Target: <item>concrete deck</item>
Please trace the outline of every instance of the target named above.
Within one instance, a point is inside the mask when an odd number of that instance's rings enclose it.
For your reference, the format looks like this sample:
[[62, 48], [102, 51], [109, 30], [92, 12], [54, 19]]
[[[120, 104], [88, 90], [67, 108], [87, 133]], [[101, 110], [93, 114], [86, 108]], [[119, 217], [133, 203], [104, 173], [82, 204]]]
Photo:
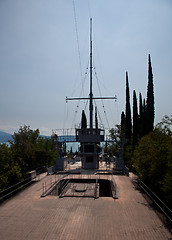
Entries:
[[47, 186], [54, 176], [48, 176], [29, 187], [25, 190], [0, 206], [0, 240], [20, 240], [29, 239], [44, 240], [42, 239], [55, 240], [55, 239], [62, 240], [116, 240], [136, 240], [145, 240], [160, 240], [171, 239], [172, 237], [171, 233], [166, 229], [161, 221], [140, 193], [134, 187], [129, 177], [125, 176], [114, 176], [114, 178], [118, 187], [118, 199], [115, 200], [110, 197], [104, 197], [96, 199], [92, 198], [69, 197], [63, 198], [58, 198], [58, 196], [49, 196], [41, 198], [43, 184], [46, 180]]

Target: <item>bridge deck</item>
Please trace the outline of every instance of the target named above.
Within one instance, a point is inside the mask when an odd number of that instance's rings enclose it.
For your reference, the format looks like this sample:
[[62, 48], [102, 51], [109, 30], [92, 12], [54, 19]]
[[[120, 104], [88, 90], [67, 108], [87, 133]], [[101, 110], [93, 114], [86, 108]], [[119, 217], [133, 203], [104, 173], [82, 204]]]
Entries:
[[28, 239], [32, 240], [35, 239], [40, 240], [44, 239], [55, 240], [75, 240], [79, 239], [86, 240], [90, 239], [107, 240], [124, 240], [135, 239], [139, 240], [144, 239], [159, 240], [172, 238], [172, 236], [143, 197], [138, 190], [135, 189], [129, 177], [123, 176], [114, 176], [114, 178], [118, 187], [118, 199], [115, 200], [110, 197], [101, 197], [95, 200], [92, 198], [59, 198], [56, 196], [48, 196], [44, 198], [40, 198], [42, 191], [42, 186], [45, 181], [48, 183], [53, 176], [48, 176], [28, 188], [13, 198], [9, 200], [0, 206], [0, 240], [10, 240], [15, 239], [19, 240]]

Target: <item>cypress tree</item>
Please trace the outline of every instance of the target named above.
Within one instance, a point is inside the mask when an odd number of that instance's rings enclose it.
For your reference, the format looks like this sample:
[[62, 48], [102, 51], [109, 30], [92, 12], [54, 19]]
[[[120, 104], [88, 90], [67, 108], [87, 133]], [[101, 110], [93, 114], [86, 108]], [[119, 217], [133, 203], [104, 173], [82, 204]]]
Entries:
[[143, 128], [143, 131], [142, 136], [146, 135], [146, 102], [144, 98], [143, 103], [143, 105], [142, 110], [143, 108], [142, 113], [142, 122], [143, 126], [142, 124]]
[[97, 111], [97, 107], [95, 107], [95, 126], [97, 130], [98, 128], [98, 122]]
[[125, 130], [125, 123], [126, 121], [124, 112], [122, 112], [121, 117], [121, 129]]
[[143, 94], [139, 93], [139, 118], [142, 119], [143, 115], [143, 108], [142, 99], [142, 95]]
[[87, 121], [86, 116], [84, 110], [82, 110], [82, 114], [81, 123], [81, 128], [87, 128]]
[[151, 58], [149, 53], [148, 68], [148, 79], [147, 96], [146, 113], [146, 133], [150, 133], [148, 132], [153, 131], [154, 125], [154, 115], [155, 117], [154, 110], [154, 94], [153, 77], [151, 62]]
[[125, 128], [126, 120], [124, 112], [122, 112], [121, 117], [121, 130], [120, 137], [121, 143], [123, 146], [125, 134]]
[[137, 102], [136, 93], [134, 89], [133, 94], [133, 145], [136, 145], [137, 144], [138, 136], [138, 115]]
[[125, 138], [128, 140], [130, 140], [132, 132], [131, 116], [130, 100], [129, 87], [128, 78], [128, 74], [126, 71], [126, 114], [125, 112], [126, 117], [125, 132]]
[[143, 116], [143, 108], [142, 95], [143, 94], [139, 93], [139, 121], [138, 119], [139, 123], [138, 122], [139, 126], [139, 137], [142, 137], [144, 135], [143, 130], [143, 126], [144, 122], [142, 121], [144, 121]]

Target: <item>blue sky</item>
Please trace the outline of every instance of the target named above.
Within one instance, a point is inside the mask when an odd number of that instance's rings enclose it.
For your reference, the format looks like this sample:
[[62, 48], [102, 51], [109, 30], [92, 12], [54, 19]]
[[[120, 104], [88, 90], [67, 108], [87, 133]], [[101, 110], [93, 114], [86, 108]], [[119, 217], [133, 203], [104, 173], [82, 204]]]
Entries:
[[[69, 97], [88, 96], [89, 86], [89, 76], [86, 72], [89, 59], [89, 18], [93, 17], [93, 60], [95, 68], [93, 78], [94, 96], [100, 95], [99, 86], [102, 96], [112, 96], [117, 95], [117, 102], [109, 100], [97, 103], [102, 123], [106, 129], [120, 123], [121, 112], [125, 110], [125, 72], [128, 71], [130, 89], [131, 109], [133, 90], [136, 90], [137, 98], [142, 92], [142, 97], [146, 99], [147, 83], [148, 54], [151, 54], [154, 79], [155, 103], [155, 123], [160, 122], [163, 116], [172, 114], [172, 85], [171, 72], [172, 62], [171, 58], [172, 54], [172, 0], [147, 0], [143, 1], [137, 0], [107, 0], [31, 0], [0, 0], [0, 114], [0, 130], [12, 133], [18, 130], [20, 126], [29, 125], [33, 129], [40, 128], [41, 134], [50, 135], [53, 129], [73, 128], [80, 123], [82, 109], [86, 107], [86, 102], [77, 103], [73, 101], [66, 103], [65, 98]], [[78, 50], [77, 37], [79, 45], [79, 52]], [[74, 5], [76, 14], [74, 17]]]

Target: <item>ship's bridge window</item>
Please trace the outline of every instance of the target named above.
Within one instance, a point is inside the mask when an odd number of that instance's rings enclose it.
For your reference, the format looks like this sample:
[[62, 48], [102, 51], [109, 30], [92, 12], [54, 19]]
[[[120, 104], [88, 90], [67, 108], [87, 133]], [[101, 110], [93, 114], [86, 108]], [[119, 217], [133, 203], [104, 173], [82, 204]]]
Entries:
[[86, 153], [90, 153], [94, 152], [94, 145], [85, 145], [84, 148], [84, 152]]

